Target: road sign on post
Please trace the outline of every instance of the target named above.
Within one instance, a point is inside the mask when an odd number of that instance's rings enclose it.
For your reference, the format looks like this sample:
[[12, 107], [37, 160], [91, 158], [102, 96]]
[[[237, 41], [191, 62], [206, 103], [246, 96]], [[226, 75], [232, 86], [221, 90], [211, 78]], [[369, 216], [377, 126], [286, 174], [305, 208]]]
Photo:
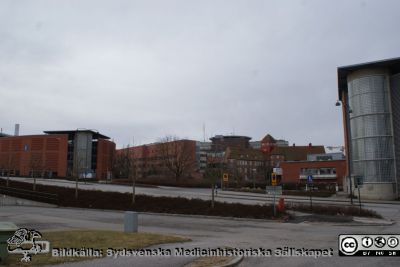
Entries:
[[266, 194], [269, 195], [273, 195], [272, 205], [273, 207], [273, 215], [276, 216], [276, 207], [275, 203], [276, 199], [276, 195], [282, 195], [282, 186], [266, 186]]
[[229, 178], [229, 177], [228, 173], [224, 173], [223, 176], [223, 180], [224, 182], [228, 182]]
[[269, 195], [282, 195], [282, 186], [266, 186], [266, 194]]

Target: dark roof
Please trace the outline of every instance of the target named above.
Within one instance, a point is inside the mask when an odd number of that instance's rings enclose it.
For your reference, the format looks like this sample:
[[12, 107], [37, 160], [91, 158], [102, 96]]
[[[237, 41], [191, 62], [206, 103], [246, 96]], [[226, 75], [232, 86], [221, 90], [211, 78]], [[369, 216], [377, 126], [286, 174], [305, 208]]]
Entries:
[[324, 146], [289, 146], [285, 147], [276, 147], [272, 150], [271, 155], [282, 155], [285, 157], [284, 161], [306, 161], [307, 159], [307, 155], [310, 154], [324, 154], [325, 152]]
[[248, 160], [255, 160], [260, 161], [264, 160], [265, 156], [262, 152], [261, 150], [248, 148], [248, 149], [243, 148], [229, 147], [227, 148], [227, 152], [226, 154], [228, 159]]
[[215, 136], [210, 138], [210, 140], [227, 139], [244, 139], [251, 140], [252, 138], [247, 136], [231, 135], [215, 135]]
[[391, 58], [393, 59], [388, 59], [377, 61], [364, 63], [360, 64], [338, 67], [337, 71], [338, 75], [338, 91], [339, 99], [342, 100], [342, 91], [347, 91], [347, 77], [351, 72], [362, 69], [370, 68], [374, 68], [378, 67], [383, 68], [388, 68], [391, 72], [395, 74], [400, 72], [400, 58]]
[[77, 132], [89, 132], [93, 134], [93, 138], [96, 139], [110, 139], [110, 137], [100, 134], [100, 133], [93, 130], [88, 130], [85, 129], [81, 130], [68, 130], [50, 131], [44, 131], [44, 133], [49, 134], [75, 134]]
[[4, 133], [0, 133], [0, 137], [9, 137], [10, 135]]

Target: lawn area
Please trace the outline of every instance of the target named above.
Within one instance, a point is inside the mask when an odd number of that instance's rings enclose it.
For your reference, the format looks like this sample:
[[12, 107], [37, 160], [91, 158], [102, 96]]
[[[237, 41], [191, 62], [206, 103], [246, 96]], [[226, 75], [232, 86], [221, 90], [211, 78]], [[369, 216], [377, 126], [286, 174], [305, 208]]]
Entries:
[[[106, 251], [108, 248], [119, 249], [139, 249], [158, 244], [185, 242], [190, 241], [190, 239], [176, 236], [170, 236], [148, 233], [128, 233], [112, 231], [86, 230], [79, 230], [75, 231], [42, 232], [42, 237], [40, 240], [50, 241], [50, 248], [75, 248], [79, 249], [84, 248], [102, 249], [104, 258], [106, 255]], [[22, 254], [14, 255], [9, 255], [7, 262], [7, 266], [37, 266], [51, 264], [56, 264], [66, 262], [79, 261], [93, 259], [86, 257], [52, 257], [51, 252], [47, 254], [42, 254], [32, 255], [32, 261], [27, 263], [21, 263], [20, 259], [22, 258]]]

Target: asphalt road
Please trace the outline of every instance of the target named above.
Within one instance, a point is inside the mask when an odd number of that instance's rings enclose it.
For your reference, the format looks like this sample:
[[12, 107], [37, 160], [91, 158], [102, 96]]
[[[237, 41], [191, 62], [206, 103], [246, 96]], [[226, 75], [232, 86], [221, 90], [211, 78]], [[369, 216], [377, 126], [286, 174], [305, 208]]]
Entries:
[[[380, 203], [367, 203], [365, 207], [375, 210], [388, 219], [397, 223], [390, 225], [375, 225], [313, 222], [291, 223], [283, 223], [271, 221], [227, 219], [151, 214], [140, 214], [140, 231], [187, 236], [194, 241], [190, 243], [184, 243], [184, 247], [196, 247], [209, 248], [229, 246], [236, 248], [261, 248], [274, 250], [280, 247], [286, 247], [316, 249], [332, 249], [334, 256], [316, 258], [302, 256], [298, 257], [246, 257], [239, 266], [348, 266], [398, 266], [400, 262], [399, 258], [381, 257], [362, 258], [358, 257], [338, 257], [338, 234], [400, 234], [400, 205], [396, 202], [392, 202], [396, 204]], [[0, 221], [14, 221], [18, 226], [32, 228], [44, 231], [60, 229], [104, 229], [121, 230], [123, 225], [123, 212], [59, 208], [15, 207], [0, 207]], [[178, 257], [165, 259], [161, 258], [137, 257], [133, 258], [119, 258], [117, 263], [112, 259], [101, 260], [96, 262], [80, 263], [77, 266], [107, 266], [113, 264], [124, 266], [182, 266], [192, 259]], [[159, 196], [175, 196], [194, 198], [210, 199], [210, 189], [163, 187], [137, 187], [137, 193]], [[227, 196], [222, 196], [221, 191], [216, 199], [220, 201], [248, 203], [266, 203], [258, 194], [229, 192]], [[90, 189], [107, 191], [130, 192], [131, 188], [127, 186], [91, 183], [82, 184], [78, 186], [83, 189]], [[38, 183], [43, 183], [68, 187], [75, 187], [73, 182], [62, 180], [38, 180]], [[17, 180], [32, 181], [26, 178], [12, 178]], [[174, 244], [166, 247], [183, 246]]]
[[[333, 249], [333, 256], [315, 258], [302, 256], [296, 257], [245, 257], [240, 266], [394, 266], [399, 266], [399, 257], [370, 257], [366, 258], [354, 257], [338, 257], [338, 234], [368, 234], [400, 233], [399, 224], [374, 226], [360, 224], [301, 222], [303, 223], [284, 223], [271, 221], [239, 219], [204, 218], [200, 217], [151, 214], [139, 214], [139, 231], [185, 236], [194, 240], [190, 243], [166, 245], [171, 248], [178, 247], [192, 248], [194, 247], [211, 248], [229, 246], [235, 248], [259, 248], [276, 250], [274, 249], [287, 246], [295, 248], [322, 249]], [[81, 209], [3, 206], [0, 210], [0, 221], [12, 221], [20, 227], [28, 227], [43, 231], [63, 229], [97, 229], [122, 230], [124, 213], [117, 211], [108, 211]], [[132, 258], [125, 258], [98, 260], [89, 262], [72, 264], [69, 266], [107, 266], [111, 265], [120, 266], [182, 266], [192, 259], [186, 257], [164, 258], [134, 257]], [[386, 212], [393, 214], [393, 218], [399, 219], [400, 210], [393, 207]]]

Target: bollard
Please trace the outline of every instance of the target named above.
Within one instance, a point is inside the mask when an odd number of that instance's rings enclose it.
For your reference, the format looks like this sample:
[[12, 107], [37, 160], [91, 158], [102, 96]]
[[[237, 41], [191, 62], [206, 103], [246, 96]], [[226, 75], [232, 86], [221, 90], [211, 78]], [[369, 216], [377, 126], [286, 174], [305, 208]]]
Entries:
[[131, 211], [127, 211], [126, 213], [125, 211], [124, 222], [124, 232], [137, 232], [138, 230], [138, 213]]

